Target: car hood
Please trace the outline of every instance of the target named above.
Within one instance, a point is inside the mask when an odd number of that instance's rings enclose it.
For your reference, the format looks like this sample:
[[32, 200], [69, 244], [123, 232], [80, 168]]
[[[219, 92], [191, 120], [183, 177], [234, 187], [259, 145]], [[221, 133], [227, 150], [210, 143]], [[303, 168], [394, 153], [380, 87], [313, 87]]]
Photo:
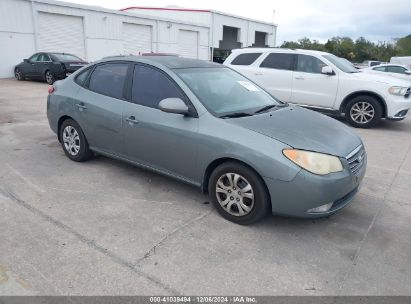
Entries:
[[392, 86], [401, 86], [405, 87], [409, 86], [409, 82], [408, 81], [397, 78], [390, 75], [381, 75], [374, 72], [368, 70], [368, 71], [361, 72], [351, 74], [353, 78], [364, 81], [371, 81], [380, 83]]
[[240, 126], [264, 135], [282, 142], [294, 148], [324, 153], [342, 157], [346, 157], [351, 152], [362, 143], [360, 138], [348, 127], [342, 123], [334, 119], [319, 113], [296, 106], [289, 106], [269, 112], [257, 115], [247, 117], [227, 119], [227, 122]]

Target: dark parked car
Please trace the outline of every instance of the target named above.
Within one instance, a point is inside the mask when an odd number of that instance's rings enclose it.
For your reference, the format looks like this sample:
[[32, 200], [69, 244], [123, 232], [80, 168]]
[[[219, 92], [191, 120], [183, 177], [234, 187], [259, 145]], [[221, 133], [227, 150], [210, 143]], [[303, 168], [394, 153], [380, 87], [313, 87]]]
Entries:
[[84, 161], [90, 158], [94, 152], [128, 162], [178, 179], [199, 187], [208, 194], [218, 211], [226, 218], [237, 223], [246, 224], [257, 221], [269, 212], [279, 214], [304, 217], [318, 217], [330, 215], [348, 205], [355, 195], [364, 176], [366, 168], [366, 153], [360, 138], [345, 125], [329, 117], [301, 108], [279, 102], [257, 85], [238, 73], [222, 65], [199, 60], [168, 56], [122, 57], [102, 60], [78, 71], [63, 82], [58, 81], [50, 88], [47, 105], [47, 114], [51, 128], [57, 135], [66, 155], [74, 161]]
[[23, 80], [27, 78], [45, 80], [48, 84], [52, 84], [59, 79], [63, 79], [80, 68], [88, 64], [88, 63], [75, 55], [63, 53], [51, 53], [41, 52], [33, 55], [28, 59], [24, 59], [24, 61], [16, 66], [14, 72], [16, 80]]

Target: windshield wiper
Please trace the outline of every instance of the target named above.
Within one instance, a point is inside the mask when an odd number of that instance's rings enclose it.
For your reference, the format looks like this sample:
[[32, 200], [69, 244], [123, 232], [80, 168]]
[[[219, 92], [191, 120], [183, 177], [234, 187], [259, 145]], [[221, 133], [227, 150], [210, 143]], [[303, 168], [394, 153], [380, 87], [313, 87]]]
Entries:
[[286, 103], [282, 104], [277, 104], [279, 105], [274, 104], [265, 106], [261, 108], [255, 112], [253, 113], [256, 114], [261, 113], [266, 111], [272, 108], [279, 108], [288, 106], [288, 104]]
[[248, 116], [252, 116], [253, 114], [248, 113], [244, 112], [236, 112], [234, 113], [227, 114], [219, 117], [222, 118], [236, 118]]

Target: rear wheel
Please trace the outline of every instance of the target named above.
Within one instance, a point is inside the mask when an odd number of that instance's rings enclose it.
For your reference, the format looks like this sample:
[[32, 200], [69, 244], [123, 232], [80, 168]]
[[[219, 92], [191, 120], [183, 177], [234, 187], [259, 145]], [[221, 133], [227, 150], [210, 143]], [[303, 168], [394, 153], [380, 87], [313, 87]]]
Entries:
[[46, 71], [45, 75], [45, 79], [48, 84], [52, 85], [55, 81], [55, 77], [53, 73], [49, 71]]
[[88, 143], [80, 126], [75, 121], [71, 119], [66, 119], [62, 124], [60, 128], [60, 134], [61, 144], [65, 153], [67, 157], [74, 161], [81, 162], [85, 161], [91, 158], [93, 154], [89, 147]]
[[15, 74], [14, 72], [16, 80], [20, 81], [24, 80], [24, 76], [22, 72], [19, 68], [16, 68], [15, 70]]
[[350, 125], [359, 128], [371, 128], [375, 126], [380, 120], [382, 116], [382, 109], [381, 105], [377, 99], [371, 96], [358, 96], [352, 99], [347, 105], [345, 111], [345, 116]]
[[209, 195], [218, 212], [225, 218], [233, 222], [244, 225], [253, 223], [263, 218], [268, 213], [270, 204], [268, 195], [264, 183], [258, 175], [251, 169], [239, 163], [233, 162], [227, 162], [217, 167], [210, 176], [209, 185]]

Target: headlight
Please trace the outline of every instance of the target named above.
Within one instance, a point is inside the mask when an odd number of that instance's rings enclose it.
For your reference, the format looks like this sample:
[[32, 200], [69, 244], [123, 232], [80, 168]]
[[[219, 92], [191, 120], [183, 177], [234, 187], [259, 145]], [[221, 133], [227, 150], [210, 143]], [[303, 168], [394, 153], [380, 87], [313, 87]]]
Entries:
[[393, 86], [389, 88], [388, 91], [390, 94], [399, 96], [403, 96], [407, 93], [408, 87], [401, 87], [397, 86]]
[[343, 170], [342, 163], [338, 157], [320, 153], [300, 150], [292, 149], [284, 149], [283, 152], [284, 155], [293, 162], [304, 169], [312, 173], [320, 175], [325, 175], [334, 172], [338, 172]]

